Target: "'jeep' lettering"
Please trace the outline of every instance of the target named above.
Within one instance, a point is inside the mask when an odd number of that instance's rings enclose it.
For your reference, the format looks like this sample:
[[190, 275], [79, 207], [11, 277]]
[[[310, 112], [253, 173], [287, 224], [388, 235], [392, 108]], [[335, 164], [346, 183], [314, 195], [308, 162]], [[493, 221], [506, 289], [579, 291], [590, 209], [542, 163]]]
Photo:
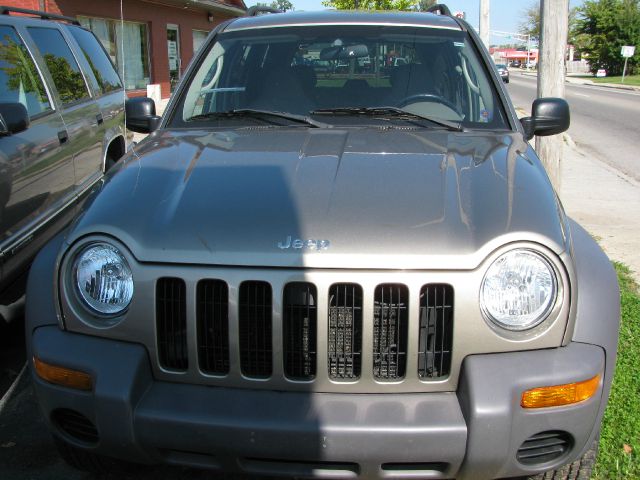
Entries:
[[314, 250], [318, 251], [327, 250], [330, 245], [330, 240], [302, 239], [294, 239], [288, 235], [284, 242], [278, 242], [277, 246], [282, 250], [286, 250], [290, 249], [297, 250]]

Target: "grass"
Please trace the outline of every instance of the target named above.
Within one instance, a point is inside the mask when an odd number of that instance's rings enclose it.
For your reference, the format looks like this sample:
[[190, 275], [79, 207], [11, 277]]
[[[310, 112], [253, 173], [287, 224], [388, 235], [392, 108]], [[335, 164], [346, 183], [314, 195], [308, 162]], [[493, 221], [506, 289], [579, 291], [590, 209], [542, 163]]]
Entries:
[[[595, 83], [605, 83], [618, 84], [622, 84], [622, 76], [617, 76], [613, 77], [601, 77], [603, 78], [592, 77], [591, 80]], [[624, 85], [629, 85], [640, 86], [640, 75], [626, 75], [625, 78]]]
[[628, 268], [620, 263], [615, 264], [621, 291], [621, 321], [617, 363], [611, 394], [602, 425], [599, 453], [593, 477], [599, 480], [622, 479], [640, 479], [640, 377], [638, 373], [640, 364], [640, 295], [638, 287], [631, 276]]

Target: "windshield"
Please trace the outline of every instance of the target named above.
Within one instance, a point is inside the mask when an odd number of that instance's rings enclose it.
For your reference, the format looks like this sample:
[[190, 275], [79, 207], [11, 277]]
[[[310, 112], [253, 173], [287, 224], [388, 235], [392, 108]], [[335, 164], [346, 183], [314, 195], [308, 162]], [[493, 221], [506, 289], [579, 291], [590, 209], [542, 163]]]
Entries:
[[[394, 107], [418, 116], [459, 124], [467, 128], [507, 128], [504, 113], [481, 60], [466, 32], [431, 28], [392, 26], [298, 26], [235, 31], [218, 35], [208, 46], [208, 52], [191, 78], [172, 121], [172, 126], [199, 126], [203, 123], [222, 125], [250, 121], [247, 115], [215, 115], [220, 113], [246, 109], [277, 112], [313, 117], [322, 111], [322, 121], [345, 124], [345, 109], [373, 109], [383, 107]], [[380, 121], [380, 113], [369, 116], [361, 110], [348, 121], [352, 124], [374, 123]], [[329, 117], [332, 109], [342, 109], [334, 120]], [[392, 121], [403, 121], [403, 116], [395, 115]]]

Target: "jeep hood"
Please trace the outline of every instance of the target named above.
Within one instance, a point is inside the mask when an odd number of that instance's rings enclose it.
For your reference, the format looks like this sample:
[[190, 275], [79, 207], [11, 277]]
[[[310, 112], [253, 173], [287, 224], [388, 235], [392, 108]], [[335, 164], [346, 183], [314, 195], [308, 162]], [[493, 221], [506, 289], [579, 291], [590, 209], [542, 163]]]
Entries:
[[537, 157], [519, 134], [455, 133], [439, 130], [388, 130], [365, 128], [335, 129], [292, 128], [288, 129], [242, 129], [219, 131], [174, 130], [157, 132], [136, 147], [103, 182], [72, 229], [69, 242], [92, 233], [107, 234], [121, 240], [139, 261], [223, 265], [334, 268], [395, 268], [399, 269], [474, 268], [494, 249], [506, 243], [523, 240], [541, 243], [560, 254], [565, 249], [564, 214]]

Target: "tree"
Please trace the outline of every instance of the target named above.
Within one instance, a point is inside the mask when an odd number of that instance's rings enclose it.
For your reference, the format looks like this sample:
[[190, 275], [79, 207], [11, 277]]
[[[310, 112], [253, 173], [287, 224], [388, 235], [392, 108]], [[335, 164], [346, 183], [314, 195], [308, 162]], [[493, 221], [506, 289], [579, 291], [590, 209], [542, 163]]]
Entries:
[[278, 9], [284, 12], [296, 10], [291, 1], [287, 0], [274, 0], [269, 4], [261, 2], [257, 2], [256, 6], [264, 7], [268, 7]]
[[352, 10], [356, 9], [365, 10], [399, 10], [404, 11], [411, 10], [415, 10], [416, 5], [418, 0], [325, 0], [322, 5], [340, 10]]
[[[518, 26], [518, 33], [525, 35], [529, 35], [533, 38], [538, 39], [540, 38], [540, 1], [532, 1], [521, 13], [523, 18]], [[574, 45], [580, 45], [579, 41], [576, 40], [576, 34], [575, 29], [579, 12], [579, 7], [575, 7], [569, 10], [569, 19], [568, 17], [569, 32], [568, 43]]]
[[628, 73], [632, 73], [640, 63], [640, 0], [587, 0], [579, 10], [579, 15], [574, 32], [582, 44], [581, 49], [589, 56], [590, 68], [594, 74], [599, 69], [606, 69], [609, 75], [622, 75], [624, 59], [621, 55], [621, 47], [625, 45], [636, 46], [636, 54], [628, 61]]
[[427, 10], [438, 3], [438, 0], [419, 0], [416, 7], [417, 10], [422, 12]]

